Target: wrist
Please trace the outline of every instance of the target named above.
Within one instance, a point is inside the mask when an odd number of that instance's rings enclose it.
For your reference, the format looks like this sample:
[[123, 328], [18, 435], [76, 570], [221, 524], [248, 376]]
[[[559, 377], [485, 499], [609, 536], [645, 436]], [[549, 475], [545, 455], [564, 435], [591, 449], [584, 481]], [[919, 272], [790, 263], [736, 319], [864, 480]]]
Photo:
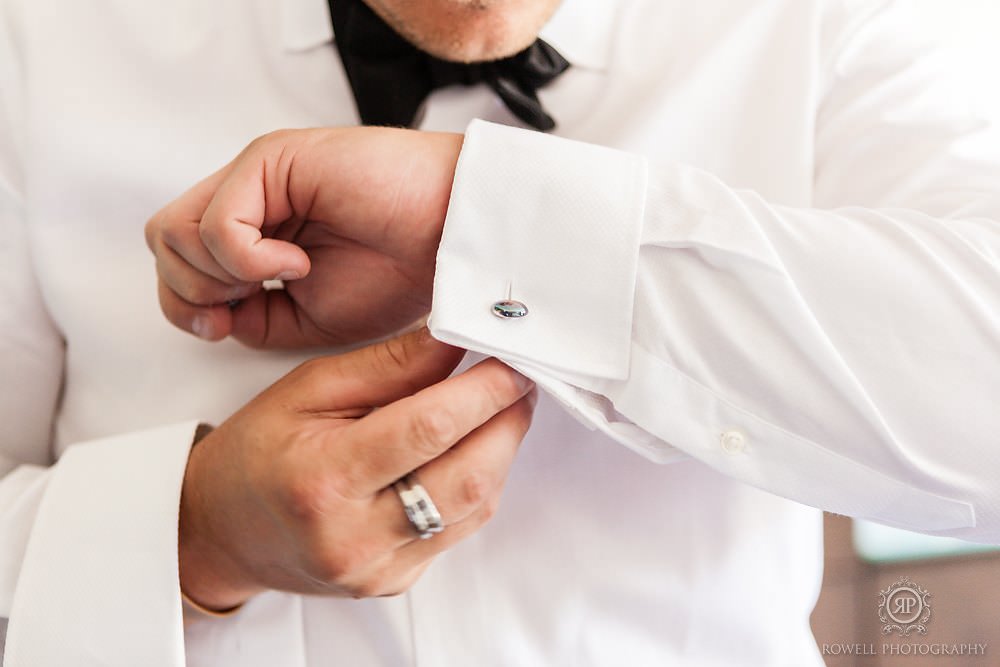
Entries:
[[186, 540], [179, 543], [179, 570], [181, 595], [186, 603], [200, 612], [212, 615], [224, 615], [235, 611], [254, 595], [263, 590], [248, 584], [242, 584], [232, 578], [232, 570], [224, 565], [222, 559], [209, 555], [210, 549], [200, 548], [194, 540]]
[[208, 432], [200, 428], [189, 458], [183, 482], [180, 505], [178, 531], [178, 556], [180, 588], [185, 601], [202, 613], [224, 613], [234, 611], [251, 597], [264, 589], [252, 584], [240, 565], [214, 538], [220, 537], [219, 531], [211, 530], [206, 509], [218, 503], [211, 498], [210, 490], [200, 481], [206, 477], [202, 473], [208, 448], [199, 442]]

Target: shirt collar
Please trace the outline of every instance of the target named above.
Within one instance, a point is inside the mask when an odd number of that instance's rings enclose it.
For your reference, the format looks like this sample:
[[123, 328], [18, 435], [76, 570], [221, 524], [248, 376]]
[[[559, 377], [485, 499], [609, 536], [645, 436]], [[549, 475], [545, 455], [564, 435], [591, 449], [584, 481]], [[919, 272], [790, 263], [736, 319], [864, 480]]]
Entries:
[[[616, 18], [615, 0], [563, 0], [562, 4], [540, 33], [540, 37], [553, 46], [574, 66], [586, 69], [605, 70], [609, 61]], [[282, 44], [286, 51], [303, 52], [329, 43], [334, 39], [327, 0], [284, 0], [278, 3], [280, 10], [280, 28]]]

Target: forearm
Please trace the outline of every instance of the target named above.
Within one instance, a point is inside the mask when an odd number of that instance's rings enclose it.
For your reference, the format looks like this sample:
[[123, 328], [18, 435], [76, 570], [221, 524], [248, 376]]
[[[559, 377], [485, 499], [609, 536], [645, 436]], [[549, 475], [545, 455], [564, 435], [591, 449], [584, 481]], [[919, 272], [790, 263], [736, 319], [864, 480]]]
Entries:
[[[565, 215], [568, 210], [590, 210], [591, 181], [532, 200], [533, 215], [497, 221], [495, 192], [517, 191], [465, 172], [495, 163], [463, 158], [439, 256], [432, 329], [445, 341], [501, 356], [553, 390], [592, 423], [657, 460], [669, 459], [671, 445], [746, 483], [819, 507], [925, 531], [952, 531], [986, 541], [997, 538], [990, 434], [1000, 427], [989, 400], [1000, 359], [1000, 296], [997, 261], [1000, 200], [991, 193], [952, 193], [953, 219], [941, 208], [933, 216], [913, 210], [861, 208], [834, 211], [774, 206], [753, 193], [737, 191], [705, 172], [684, 165], [651, 169], [639, 205], [624, 193], [615, 222], [639, 237], [635, 248], [618, 250], [603, 241], [587, 247], [587, 218]], [[634, 277], [635, 291], [600, 308], [586, 310], [590, 293], [565, 289], [567, 285], [585, 285], [596, 261]], [[516, 296], [532, 309], [524, 321], [498, 321], [488, 312], [500, 275], [513, 283]], [[479, 127], [465, 146], [479, 147], [494, 162], [511, 140], [506, 129]], [[544, 243], [531, 231], [538, 225], [566, 225], [569, 243]], [[519, 240], [517, 266], [492, 248], [512, 236]], [[532, 157], [521, 153], [519, 180], [546, 179], [546, 173], [531, 173]], [[456, 283], [452, 266], [476, 266], [479, 278]], [[607, 161], [590, 165], [599, 180], [606, 180]], [[477, 213], [453, 204], [456, 200], [483, 203]], [[469, 227], [474, 224], [477, 241], [470, 256]], [[539, 354], [557, 345], [558, 355]], [[944, 190], [934, 200], [943, 207]]]

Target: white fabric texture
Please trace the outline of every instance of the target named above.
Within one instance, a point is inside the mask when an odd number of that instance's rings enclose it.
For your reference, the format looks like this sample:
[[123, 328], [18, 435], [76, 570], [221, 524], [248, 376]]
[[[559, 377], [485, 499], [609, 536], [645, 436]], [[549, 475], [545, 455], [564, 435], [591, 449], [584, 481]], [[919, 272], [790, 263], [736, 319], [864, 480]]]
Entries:
[[[575, 65], [541, 95], [566, 141], [475, 124], [469, 133], [440, 256], [433, 317], [435, 331], [522, 367], [547, 390], [513, 468], [499, 513], [487, 527], [440, 558], [409, 593], [398, 598], [355, 601], [267, 593], [232, 617], [183, 625], [176, 581], [176, 512], [184, 461], [196, 421], [219, 422], [308, 355], [205, 344], [171, 328], [158, 312], [153, 262], [143, 244], [142, 225], [153, 212], [263, 133], [279, 128], [357, 124], [353, 102], [332, 43], [326, 0], [132, 1], [5, 0], [0, 6], [0, 349], [0, 466], [0, 562], [0, 618], [10, 615], [5, 667], [270, 665], [793, 665], [822, 664], [807, 626], [821, 567], [820, 513], [804, 503], [933, 532], [997, 541], [995, 411], [988, 408], [997, 360], [997, 151], [988, 126], [977, 121], [908, 33], [895, 3], [872, 0], [567, 0], [542, 35]], [[487, 89], [437, 91], [427, 104], [422, 128], [461, 132], [475, 119], [518, 125]], [[532, 310], [521, 322], [497, 321], [488, 311], [508, 285]], [[484, 211], [500, 191], [509, 208]]]
[[[851, 208], [824, 210], [771, 206], [752, 191], [734, 191], [706, 172], [682, 165], [654, 169], [647, 191], [645, 166], [634, 157], [513, 128], [476, 122], [467, 134], [439, 255], [432, 331], [445, 341], [506, 359], [547, 386], [561, 379], [578, 391], [565, 393], [571, 405], [588, 405], [597, 394], [611, 406], [606, 412], [586, 410], [598, 427], [638, 425], [646, 435], [622, 440], [656, 461], [675, 455], [674, 445], [731, 477], [812, 506], [908, 528], [998, 541], [1000, 498], [988, 476], [976, 479], [992, 452], [993, 430], [981, 424], [996, 419], [990, 390], [1000, 361], [1000, 269], [995, 260], [1000, 248], [1000, 200], [979, 172], [982, 192], [935, 179], [935, 212], [949, 216], [981, 212], [985, 217], [935, 219], [921, 210]], [[531, 310], [523, 320], [498, 320], [487, 308], [505, 283], [515, 284]], [[949, 330], [969, 329], [967, 354], [958, 356], [938, 338]], [[954, 425], [954, 411], [927, 409], [957, 400], [977, 418]], [[744, 440], [739, 452], [719, 445], [727, 432]], [[948, 431], [957, 436], [961, 453], [940, 446]], [[905, 178], [919, 180], [922, 165], [912, 162]], [[902, 377], [909, 379], [908, 396], [899, 396]], [[888, 187], [880, 197], [889, 205], [895, 196]], [[986, 514], [977, 525], [974, 508]], [[936, 372], [920, 373], [918, 363]]]

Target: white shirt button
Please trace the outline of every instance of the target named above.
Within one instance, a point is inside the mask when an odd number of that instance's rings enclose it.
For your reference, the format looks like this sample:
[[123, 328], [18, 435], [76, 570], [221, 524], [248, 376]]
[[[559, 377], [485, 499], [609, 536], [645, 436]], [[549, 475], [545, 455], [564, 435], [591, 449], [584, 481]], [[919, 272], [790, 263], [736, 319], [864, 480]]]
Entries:
[[746, 437], [740, 430], [727, 430], [721, 434], [720, 439], [721, 446], [726, 453], [735, 455], [744, 453], [746, 448]]

